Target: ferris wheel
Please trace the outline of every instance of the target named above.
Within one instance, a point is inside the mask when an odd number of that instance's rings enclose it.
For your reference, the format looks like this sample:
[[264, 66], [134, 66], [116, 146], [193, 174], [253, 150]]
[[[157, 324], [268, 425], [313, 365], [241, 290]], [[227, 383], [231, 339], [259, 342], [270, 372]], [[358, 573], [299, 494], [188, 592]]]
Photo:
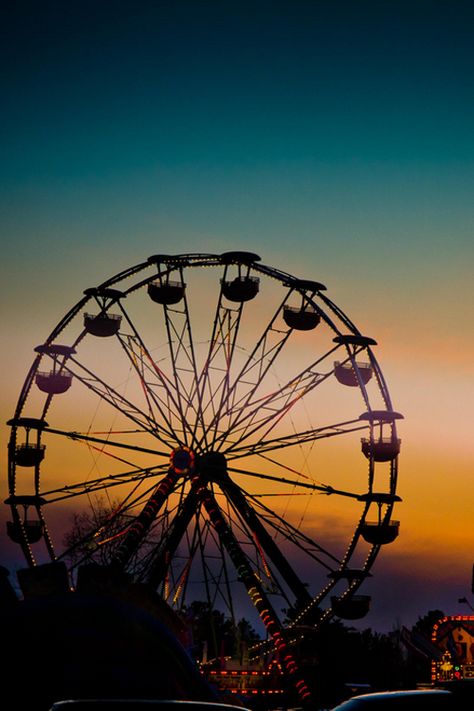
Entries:
[[204, 600], [234, 618], [250, 603], [278, 648], [288, 630], [317, 625], [334, 615], [351, 620], [367, 613], [371, 597], [357, 593], [382, 547], [396, 539], [400, 523], [393, 519], [400, 445], [395, 422], [403, 416], [394, 411], [385, 380], [373, 352], [376, 341], [362, 333], [337, 305], [328, 298], [323, 283], [298, 278], [261, 262], [257, 254], [236, 251], [219, 254], [155, 255], [87, 290], [40, 346], [22, 388], [12, 420], [9, 447], [9, 537], [21, 547], [29, 568], [51, 561], [64, 561], [74, 586], [87, 563], [97, 562], [128, 573], [133, 580], [151, 585], [178, 610], [192, 600]]

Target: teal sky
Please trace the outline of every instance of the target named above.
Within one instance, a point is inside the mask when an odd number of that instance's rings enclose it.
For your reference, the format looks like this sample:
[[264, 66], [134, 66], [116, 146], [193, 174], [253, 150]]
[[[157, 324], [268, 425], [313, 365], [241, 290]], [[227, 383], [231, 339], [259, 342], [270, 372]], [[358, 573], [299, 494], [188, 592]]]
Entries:
[[[271, 2], [89, 2], [73, 2], [15, 3], [3, 12], [1, 36], [0, 203], [2, 250], [0, 293], [3, 305], [5, 392], [5, 421], [11, 414], [34, 349], [86, 288], [155, 252], [253, 250], [274, 267], [328, 284], [330, 296], [381, 343], [380, 358], [395, 401], [406, 416], [407, 461], [404, 465], [408, 521], [416, 531], [402, 541], [385, 573], [399, 576], [415, 533], [428, 563], [436, 558], [437, 540], [428, 546], [438, 498], [425, 495], [432, 459], [439, 463], [439, 491], [448, 475], [460, 476], [444, 524], [452, 527], [457, 505], [466, 515], [455, 524], [464, 553], [448, 580], [440, 581], [440, 600], [425, 600], [421, 578], [413, 602], [422, 615], [429, 606], [446, 606], [467, 592], [474, 545], [473, 530], [463, 528], [473, 492], [468, 474], [472, 445], [473, 308], [472, 289], [474, 198], [474, 98], [473, 67], [474, 6], [468, 1]], [[397, 616], [396, 601], [391, 601], [390, 616]]]
[[474, 12], [469, 2], [295, 2], [219, 3], [215, 2], [67, 3], [26, 4], [6, 15], [4, 26], [2, 152], [0, 173], [7, 258], [14, 261], [20, 243], [37, 257], [60, 255], [66, 244], [76, 250], [113, 243], [119, 264], [121, 250], [132, 242], [146, 246], [159, 237], [185, 243], [236, 241], [268, 246], [281, 259], [288, 259], [288, 238], [298, 240], [303, 263], [315, 247], [324, 257], [341, 259], [341, 274], [345, 273], [343, 247], [352, 266], [355, 249], [366, 260], [391, 260], [407, 248], [419, 259], [429, 243], [442, 251], [448, 241], [465, 256], [470, 247], [473, 142], [472, 33]]

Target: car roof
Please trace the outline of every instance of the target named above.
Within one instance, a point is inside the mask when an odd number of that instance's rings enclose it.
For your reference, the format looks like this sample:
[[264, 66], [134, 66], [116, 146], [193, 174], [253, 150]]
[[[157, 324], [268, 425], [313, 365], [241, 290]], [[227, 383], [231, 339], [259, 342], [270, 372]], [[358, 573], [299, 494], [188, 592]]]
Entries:
[[339, 704], [333, 711], [356, 711], [366, 709], [370, 709], [374, 711], [377, 709], [399, 709], [405, 711], [421, 711], [435, 709], [451, 709], [454, 697], [450, 691], [441, 689], [415, 689], [413, 690], [407, 690], [376, 692], [355, 696]]

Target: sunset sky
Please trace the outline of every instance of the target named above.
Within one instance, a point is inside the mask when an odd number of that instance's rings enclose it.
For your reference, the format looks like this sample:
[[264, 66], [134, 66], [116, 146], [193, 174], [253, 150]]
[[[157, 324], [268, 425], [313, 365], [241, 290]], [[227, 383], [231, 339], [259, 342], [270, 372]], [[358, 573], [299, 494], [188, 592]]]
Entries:
[[[408, 625], [435, 607], [449, 614], [469, 612], [457, 599], [471, 594], [471, 570], [474, 559], [473, 497], [474, 493], [474, 301], [472, 291], [474, 256], [474, 105], [473, 62], [474, 6], [463, 0], [323, 1], [98, 2], [12, 3], [3, 13], [0, 48], [2, 101], [0, 181], [2, 341], [1, 423], [12, 417], [19, 392], [33, 357], [33, 350], [87, 288], [155, 253], [254, 251], [266, 264], [327, 285], [329, 295], [378, 346], [376, 351], [396, 408], [406, 418], [400, 423], [400, 539], [381, 553], [366, 591], [373, 595], [372, 611], [362, 624], [384, 631], [399, 623]], [[3, 528], [7, 507], [1, 514], [0, 563], [14, 571], [20, 564]], [[6, 497], [6, 444], [9, 430], [2, 423], [1, 499]]]

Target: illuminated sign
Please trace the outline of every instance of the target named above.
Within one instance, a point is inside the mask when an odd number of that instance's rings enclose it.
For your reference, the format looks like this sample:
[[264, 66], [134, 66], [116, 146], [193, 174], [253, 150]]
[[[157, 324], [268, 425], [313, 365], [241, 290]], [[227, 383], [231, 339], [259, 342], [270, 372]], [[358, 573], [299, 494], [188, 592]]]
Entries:
[[431, 677], [433, 682], [440, 681], [453, 681], [465, 679], [474, 679], [474, 615], [460, 615], [441, 618], [433, 627], [431, 642], [439, 651], [439, 657], [432, 660], [432, 672]]

